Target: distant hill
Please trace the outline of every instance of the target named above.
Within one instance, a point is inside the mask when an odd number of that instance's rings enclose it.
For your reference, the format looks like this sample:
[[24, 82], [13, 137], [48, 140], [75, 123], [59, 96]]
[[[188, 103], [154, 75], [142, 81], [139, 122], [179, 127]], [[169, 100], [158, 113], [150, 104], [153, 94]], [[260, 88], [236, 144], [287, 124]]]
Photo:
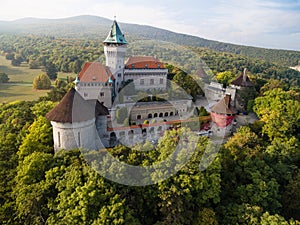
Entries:
[[[254, 58], [274, 63], [285, 66], [295, 66], [299, 64], [300, 58], [300, 51], [295, 51], [285, 50], [269, 49], [238, 45], [232, 44], [209, 40], [203, 38], [174, 32], [150, 26], [124, 23], [120, 23], [121, 28], [129, 41], [144, 40], [160, 40], [187, 46], [194, 46], [206, 48], [222, 52], [226, 52], [243, 55], [252, 58]], [[84, 15], [74, 17], [59, 19], [49, 19], [27, 18], [11, 21], [0, 21], [0, 33], [32, 34], [37, 35], [48, 35], [57, 37], [72, 38], [91, 38], [102, 39], [106, 36], [112, 21], [103, 17]]]

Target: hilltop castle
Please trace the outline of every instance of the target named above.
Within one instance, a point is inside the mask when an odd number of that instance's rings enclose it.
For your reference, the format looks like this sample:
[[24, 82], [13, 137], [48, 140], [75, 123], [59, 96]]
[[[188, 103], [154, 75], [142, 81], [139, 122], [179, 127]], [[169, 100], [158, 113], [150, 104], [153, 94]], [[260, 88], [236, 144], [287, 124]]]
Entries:
[[[167, 94], [169, 88], [167, 79], [168, 71], [156, 57], [150, 56], [131, 56], [125, 61], [127, 42], [116, 21], [114, 20], [108, 35], [104, 42], [104, 51], [106, 59], [105, 66], [98, 62], [87, 62], [77, 76], [75, 82], [75, 88], [70, 89], [57, 106], [46, 115], [47, 119], [51, 121], [53, 127], [54, 151], [62, 149], [72, 149], [80, 147], [87, 149], [96, 149], [114, 146], [118, 144], [132, 145], [138, 142], [156, 140], [163, 135], [164, 131], [191, 117], [194, 113], [191, 95], [185, 94], [175, 98], [162, 101], [152, 101], [152, 97], [158, 93], [164, 98]], [[233, 119], [236, 112], [232, 107], [238, 105], [236, 99], [240, 89], [253, 86], [245, 72], [233, 82], [231, 87], [227, 90], [213, 84], [206, 86], [206, 92], [207, 97], [219, 102], [211, 109], [212, 124], [215, 132], [221, 134], [230, 131]], [[115, 122], [121, 109], [125, 109], [128, 120], [126, 125]], [[144, 92], [151, 101], [141, 102], [137, 98], [137, 92]], [[127, 87], [129, 87], [127, 91], [122, 91]]]

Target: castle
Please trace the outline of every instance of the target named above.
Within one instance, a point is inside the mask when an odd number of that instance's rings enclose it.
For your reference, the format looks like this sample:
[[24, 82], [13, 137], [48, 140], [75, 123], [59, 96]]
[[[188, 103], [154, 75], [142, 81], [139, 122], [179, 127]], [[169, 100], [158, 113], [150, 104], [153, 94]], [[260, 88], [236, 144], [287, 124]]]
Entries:
[[[80, 147], [87, 149], [97, 149], [114, 146], [118, 144], [132, 145], [138, 142], [156, 140], [163, 135], [164, 131], [185, 120], [189, 119], [193, 114], [194, 110], [191, 96], [185, 94], [163, 101], [151, 101], [158, 93], [163, 99], [170, 86], [167, 79], [168, 71], [156, 57], [150, 56], [131, 56], [125, 61], [127, 42], [115, 19], [109, 33], [104, 42], [104, 51], [106, 59], [105, 66], [98, 62], [87, 62], [77, 76], [75, 82], [75, 88], [70, 89], [57, 106], [46, 115], [47, 119], [51, 121], [55, 151], [62, 149], [72, 149]], [[208, 97], [219, 102], [211, 109], [211, 115], [214, 131], [221, 134], [230, 131], [233, 119], [236, 111], [231, 108], [237, 105], [235, 100], [239, 90], [245, 86], [252, 86], [245, 72], [241, 74], [227, 91], [213, 83], [207, 87], [205, 92]], [[126, 112], [127, 122], [123, 121], [122, 125], [115, 120], [120, 118], [121, 110]], [[137, 100], [137, 92], [146, 93], [144, 97], [151, 100], [145, 102]]]

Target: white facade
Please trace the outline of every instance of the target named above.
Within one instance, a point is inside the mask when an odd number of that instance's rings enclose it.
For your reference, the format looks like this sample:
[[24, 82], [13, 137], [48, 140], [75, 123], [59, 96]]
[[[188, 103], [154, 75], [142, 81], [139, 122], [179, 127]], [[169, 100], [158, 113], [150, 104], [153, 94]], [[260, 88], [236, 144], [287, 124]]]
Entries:
[[124, 80], [124, 62], [126, 51], [126, 45], [105, 45], [104, 47], [104, 51], [106, 59], [106, 66], [108, 66], [114, 76], [115, 80], [115, 90], [117, 94], [117, 92], [121, 85]]
[[96, 149], [96, 133], [95, 118], [84, 122], [63, 123], [51, 121], [51, 124], [53, 128], [53, 132], [54, 150], [57, 151], [63, 149], [73, 149], [77, 148], [92, 149]]
[[75, 88], [85, 100], [95, 100], [97, 99], [101, 103], [108, 108], [111, 108], [112, 104], [112, 84], [107, 83], [95, 82], [77, 82]]
[[165, 90], [167, 85], [167, 79], [168, 69], [125, 69], [124, 72], [124, 81], [133, 80], [134, 82], [135, 88], [138, 90], [145, 90], [154, 89]]

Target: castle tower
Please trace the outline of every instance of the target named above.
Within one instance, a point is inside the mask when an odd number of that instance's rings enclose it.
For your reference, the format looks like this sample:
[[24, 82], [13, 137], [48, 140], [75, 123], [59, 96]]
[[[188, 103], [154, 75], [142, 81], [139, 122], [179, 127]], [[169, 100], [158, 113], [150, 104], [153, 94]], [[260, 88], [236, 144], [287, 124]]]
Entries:
[[[67, 149], [65, 150], [73, 149], [81, 147], [85, 149], [96, 149], [98, 145], [96, 141], [99, 140], [95, 125], [96, 115], [99, 119], [98, 110], [100, 103], [96, 104], [96, 100], [92, 100], [88, 101], [84, 100], [82, 96], [73, 88], [71, 88], [58, 105], [46, 114], [46, 118], [51, 121], [51, 124], [53, 128], [53, 132], [54, 148], [56, 152], [62, 149]], [[104, 112], [106, 114], [107, 112], [107, 108]]]
[[218, 136], [222, 136], [222, 137], [230, 135], [230, 134], [232, 130], [233, 121], [236, 113], [231, 104], [231, 95], [226, 93], [225, 97], [212, 107], [211, 111], [212, 125], [212, 129], [214, 133]]
[[115, 78], [115, 86], [116, 94], [124, 80], [124, 76], [123, 72], [124, 66], [124, 60], [125, 58], [127, 41], [125, 39], [124, 35], [121, 31], [117, 22], [114, 20], [109, 33], [107, 37], [104, 41], [104, 51], [106, 59], [106, 64], [110, 69]]
[[237, 91], [236, 90], [235, 104], [234, 104], [236, 109], [242, 112], [246, 110], [247, 110], [247, 105], [249, 100], [253, 100], [255, 97], [256, 92], [255, 89], [254, 85], [250, 80], [247, 74], [247, 69], [245, 68], [243, 72], [234, 80], [231, 82], [230, 86], [231, 88], [235, 88]]

